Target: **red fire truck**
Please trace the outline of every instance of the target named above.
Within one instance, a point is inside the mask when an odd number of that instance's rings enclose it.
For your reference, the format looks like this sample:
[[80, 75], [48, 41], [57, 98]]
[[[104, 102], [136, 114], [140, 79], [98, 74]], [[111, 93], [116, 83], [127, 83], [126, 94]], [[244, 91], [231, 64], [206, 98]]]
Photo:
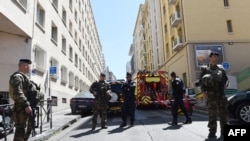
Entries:
[[152, 106], [159, 107], [169, 107], [168, 100], [169, 102], [168, 93], [168, 76], [166, 71], [161, 71], [151, 72], [141, 71], [143, 72], [138, 72], [136, 78], [135, 77], [136, 88], [135, 92], [136, 98], [136, 103], [137, 107]]

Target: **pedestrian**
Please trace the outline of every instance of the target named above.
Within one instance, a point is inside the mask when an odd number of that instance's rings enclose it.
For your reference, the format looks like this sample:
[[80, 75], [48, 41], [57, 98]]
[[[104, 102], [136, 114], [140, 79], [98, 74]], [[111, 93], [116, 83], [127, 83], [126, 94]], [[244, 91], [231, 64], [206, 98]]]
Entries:
[[223, 138], [224, 130], [224, 125], [227, 124], [228, 120], [229, 112], [227, 108], [228, 104], [228, 102], [224, 92], [224, 90], [228, 85], [229, 83], [228, 78], [225, 71], [222, 66], [218, 64], [219, 59], [219, 55], [216, 51], [212, 51], [209, 56], [209, 64], [201, 67], [200, 77], [199, 81], [201, 88], [201, 90], [203, 94], [207, 101], [208, 117], [209, 118], [208, 125], [209, 130], [208, 139], [212, 138], [216, 138], [217, 126], [217, 110], [218, 110], [220, 118], [220, 128], [221, 134], [220, 138]]
[[124, 127], [127, 126], [127, 121], [128, 115], [130, 118], [130, 126], [132, 127], [134, 125], [135, 115], [135, 86], [133, 82], [132, 81], [132, 77], [131, 73], [127, 72], [126, 77], [126, 82], [122, 85], [121, 90], [123, 96], [124, 102], [122, 106], [122, 113], [121, 111], [122, 118], [122, 122], [120, 126], [120, 127]]
[[177, 125], [178, 123], [178, 108], [180, 108], [184, 114], [186, 118], [186, 121], [183, 122], [183, 124], [188, 124], [192, 123], [191, 117], [188, 114], [186, 109], [184, 105], [183, 98], [183, 96], [185, 93], [183, 89], [184, 88], [184, 84], [182, 80], [179, 77], [178, 79], [175, 72], [172, 72], [171, 75], [172, 82], [171, 85], [172, 83], [173, 98], [174, 100], [172, 108], [172, 114], [173, 118], [171, 123], [168, 124], [173, 125]]
[[14, 103], [13, 109], [13, 113], [12, 117], [14, 122], [15, 122], [15, 126], [14, 141], [27, 141], [30, 135], [32, 127], [31, 126], [30, 122], [28, 122], [29, 116], [31, 115], [32, 111], [29, 101], [27, 99], [27, 95], [30, 90], [30, 88], [31, 84], [27, 74], [29, 73], [31, 66], [31, 60], [27, 59], [20, 59], [18, 64], [19, 68], [18, 71], [17, 71], [10, 76], [9, 85], [9, 94], [12, 99], [13, 99]]
[[102, 74], [101, 72], [99, 81], [96, 81], [93, 83], [92, 84], [89, 91], [93, 94], [95, 98], [94, 102], [93, 111], [92, 127], [92, 131], [96, 130], [94, 129], [96, 128], [98, 115], [102, 116], [101, 117], [101, 128], [103, 129], [107, 129], [106, 122], [107, 124], [107, 115], [108, 101], [110, 100], [111, 96], [110, 97], [111, 91], [111, 89], [109, 84], [105, 82], [105, 78], [106, 76], [103, 72]]

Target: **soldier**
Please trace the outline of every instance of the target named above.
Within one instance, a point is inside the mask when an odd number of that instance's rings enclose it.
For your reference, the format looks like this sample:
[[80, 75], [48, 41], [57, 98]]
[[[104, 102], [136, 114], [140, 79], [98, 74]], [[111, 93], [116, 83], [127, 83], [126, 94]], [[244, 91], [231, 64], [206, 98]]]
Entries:
[[96, 127], [97, 122], [97, 118], [100, 112], [101, 120], [101, 128], [103, 129], [107, 129], [106, 123], [107, 118], [107, 114], [108, 102], [110, 100], [111, 96], [110, 97], [111, 89], [109, 84], [105, 82], [105, 78], [106, 76], [103, 72], [102, 74], [101, 72], [99, 81], [94, 82], [91, 86], [89, 91], [95, 96], [95, 98], [93, 110], [92, 128], [92, 131], [94, 131]]
[[177, 125], [178, 112], [177, 112], [179, 107], [180, 107], [186, 118], [186, 121], [182, 122], [185, 124], [189, 124], [192, 123], [191, 117], [188, 114], [183, 102], [183, 97], [184, 93], [185, 93], [183, 89], [184, 87], [184, 85], [181, 79], [177, 77], [175, 72], [172, 72], [171, 74], [172, 82], [172, 86], [174, 101], [172, 109], [172, 113], [173, 117], [172, 123], [168, 123], [171, 125]]
[[228, 85], [228, 78], [225, 71], [222, 66], [217, 64], [219, 60], [219, 54], [216, 52], [212, 51], [209, 56], [209, 64], [206, 66], [202, 66], [201, 69], [200, 77], [199, 81], [204, 97], [207, 99], [208, 117], [209, 118], [208, 125], [209, 130], [208, 139], [215, 139], [216, 137], [217, 125], [217, 110], [219, 111], [220, 119], [220, 124], [221, 134], [220, 138], [223, 139], [224, 130], [223, 127], [228, 121], [228, 115], [229, 113], [227, 107], [227, 99], [225, 95], [224, 90]]
[[15, 126], [14, 141], [25, 141], [29, 139], [31, 128], [32, 128], [29, 122], [27, 122], [30, 115], [31, 115], [32, 111], [30, 104], [27, 99], [27, 92], [29, 91], [30, 87], [30, 81], [27, 75], [25, 74], [29, 73], [32, 61], [28, 59], [20, 59], [19, 62], [18, 67], [19, 65], [19, 70], [11, 75], [9, 82], [9, 93], [10, 97], [14, 100], [13, 115], [12, 117], [14, 122], [15, 122]]
[[123, 95], [124, 101], [122, 108], [122, 125], [121, 123], [120, 127], [125, 127], [127, 124], [127, 117], [129, 114], [130, 118], [130, 126], [132, 126], [134, 125], [135, 113], [135, 85], [134, 87], [132, 80], [132, 74], [127, 72], [126, 77], [127, 81], [122, 85], [121, 90]]

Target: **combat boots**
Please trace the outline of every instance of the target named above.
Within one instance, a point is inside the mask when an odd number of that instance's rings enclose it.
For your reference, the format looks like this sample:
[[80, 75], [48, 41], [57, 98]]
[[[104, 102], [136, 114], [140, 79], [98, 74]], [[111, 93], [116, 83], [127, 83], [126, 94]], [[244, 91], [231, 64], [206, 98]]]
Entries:
[[187, 120], [182, 123], [184, 124], [191, 124], [192, 122], [191, 118], [187, 118], [189, 119], [185, 119]]
[[96, 127], [97, 126], [92, 126], [92, 131], [94, 131]]
[[124, 127], [127, 126], [126, 122], [122, 122], [122, 125], [121, 123], [120, 127]]
[[103, 129], [107, 129], [109, 127], [105, 126], [100, 127]]
[[209, 132], [208, 137], [204, 140], [207, 141], [217, 141], [217, 137], [216, 137], [215, 133], [211, 132]]
[[174, 126], [172, 125], [177, 125], [177, 120], [173, 120], [173, 121], [169, 123], [167, 124]]

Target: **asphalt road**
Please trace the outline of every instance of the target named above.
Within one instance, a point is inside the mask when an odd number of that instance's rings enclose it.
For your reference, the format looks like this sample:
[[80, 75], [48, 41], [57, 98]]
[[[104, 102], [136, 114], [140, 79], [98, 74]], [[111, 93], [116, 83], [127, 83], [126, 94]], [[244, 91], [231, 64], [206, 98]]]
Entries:
[[[136, 110], [136, 119], [134, 127], [130, 127], [128, 126], [124, 128], [119, 127], [121, 120], [120, 116], [110, 116], [108, 119], [108, 129], [101, 129], [99, 123], [95, 131], [91, 131], [91, 116], [87, 116], [82, 118], [71, 126], [55, 135], [48, 140], [51, 141], [76, 141], [80, 140], [89, 141], [129, 141], [133, 140], [140, 141], [164, 141], [168, 140], [183, 141], [201, 141], [205, 140], [208, 134], [207, 121], [207, 115], [199, 113], [194, 112], [192, 116], [193, 123], [191, 124], [183, 125], [182, 123], [185, 119], [184, 115], [179, 117], [179, 124], [176, 126], [171, 126], [166, 123], [171, 122], [172, 119], [170, 110], [163, 109], [159, 110], [151, 109], [146, 110]], [[219, 124], [218, 122], [218, 130], [219, 132]], [[218, 132], [217, 136], [220, 136]], [[98, 121], [100, 122], [100, 118]]]

